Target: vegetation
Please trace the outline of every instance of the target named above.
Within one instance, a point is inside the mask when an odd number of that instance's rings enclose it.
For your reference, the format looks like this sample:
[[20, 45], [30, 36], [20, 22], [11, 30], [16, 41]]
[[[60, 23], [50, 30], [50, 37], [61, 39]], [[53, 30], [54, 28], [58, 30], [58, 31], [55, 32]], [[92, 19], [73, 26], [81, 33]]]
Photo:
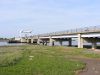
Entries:
[[[27, 46], [7, 47], [0, 47], [0, 75], [75, 75], [75, 73], [76, 71], [81, 69], [85, 67], [85, 64], [79, 61], [71, 60], [72, 57], [76, 56], [89, 57], [87, 56], [91, 57], [94, 57], [91, 53], [87, 54], [83, 51], [83, 49], [72, 48], [68, 47], [70, 48], [64, 47], [53, 47], [43, 46], [39, 46], [27, 45]], [[99, 53], [98, 55], [95, 55], [95, 58], [96, 57], [100, 57]]]

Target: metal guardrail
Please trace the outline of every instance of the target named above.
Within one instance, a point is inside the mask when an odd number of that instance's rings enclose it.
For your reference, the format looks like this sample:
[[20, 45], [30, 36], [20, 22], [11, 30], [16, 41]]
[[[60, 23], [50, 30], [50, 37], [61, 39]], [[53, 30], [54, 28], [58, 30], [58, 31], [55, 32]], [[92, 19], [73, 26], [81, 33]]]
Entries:
[[52, 36], [56, 35], [54, 36], [61, 35], [72, 34], [83, 33], [87, 33], [96, 32], [100, 32], [100, 25], [96, 26], [94, 26], [81, 28], [74, 29], [62, 31], [49, 33], [41, 34], [37, 35], [33, 35], [33, 37], [46, 36]]

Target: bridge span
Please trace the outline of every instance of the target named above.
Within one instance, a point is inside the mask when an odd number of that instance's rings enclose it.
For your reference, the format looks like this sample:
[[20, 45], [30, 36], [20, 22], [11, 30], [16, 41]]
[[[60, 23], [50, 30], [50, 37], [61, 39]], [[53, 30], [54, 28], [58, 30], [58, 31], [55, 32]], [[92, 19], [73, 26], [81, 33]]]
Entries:
[[61, 46], [63, 41], [68, 41], [69, 45], [67, 46], [72, 46], [72, 38], [77, 38], [77, 42], [79, 42], [77, 44], [78, 48], [83, 48], [84, 44], [84, 42], [88, 42], [92, 44], [92, 49], [95, 49], [97, 45], [98, 42], [100, 42], [100, 26], [95, 26], [91, 27], [87, 27], [83, 28], [74, 29], [63, 31], [48, 33], [42, 34], [30, 36], [28, 37], [23, 37], [21, 38], [21, 42], [34, 43], [38, 44], [41, 45], [39, 44], [52, 46], [56, 45], [53, 43], [57, 41], [60, 43]]

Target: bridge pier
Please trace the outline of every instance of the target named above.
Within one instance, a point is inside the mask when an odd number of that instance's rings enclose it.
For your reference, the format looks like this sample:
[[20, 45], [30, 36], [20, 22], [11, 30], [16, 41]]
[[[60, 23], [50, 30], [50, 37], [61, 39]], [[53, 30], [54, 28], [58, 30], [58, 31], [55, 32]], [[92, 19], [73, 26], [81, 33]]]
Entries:
[[49, 46], [54, 46], [54, 38], [53, 40], [50, 36], [49, 41]]
[[92, 42], [92, 48], [93, 50], [96, 49], [96, 44], [97, 46], [96, 42]]
[[38, 42], [41, 43], [43, 44], [41, 45], [47, 45], [48, 44], [48, 40], [50, 39], [39, 39]]
[[29, 39], [27, 39], [27, 43], [30, 43], [32, 41]]
[[94, 37], [89, 37], [91, 38], [85, 38], [86, 41], [90, 43], [92, 43], [92, 49], [96, 49], [97, 48], [96, 45], [97, 47], [97, 42], [100, 42], [100, 39], [96, 37], [92, 38]]
[[40, 38], [37, 39], [37, 44], [40, 45]]
[[46, 46], [47, 46], [47, 41], [43, 41], [42, 44]]
[[26, 43], [28, 43], [28, 39], [26, 39]]
[[61, 47], [63, 42], [63, 41], [60, 40], [59, 42]]
[[26, 39], [26, 42], [29, 43], [29, 41], [30, 40]]
[[68, 40], [68, 46], [72, 46], [72, 39], [70, 37]]
[[48, 43], [46, 40], [45, 43], [46, 47]]
[[21, 43], [26, 43], [28, 41], [24, 38], [21, 38], [20, 42], [21, 40]]
[[42, 45], [45, 45], [45, 43], [46, 42], [42, 41]]
[[28, 39], [28, 43], [31, 43], [31, 39]]
[[31, 44], [33, 44], [34, 39], [31, 39]]
[[78, 48], [83, 48], [83, 37], [82, 39], [81, 34], [78, 34]]

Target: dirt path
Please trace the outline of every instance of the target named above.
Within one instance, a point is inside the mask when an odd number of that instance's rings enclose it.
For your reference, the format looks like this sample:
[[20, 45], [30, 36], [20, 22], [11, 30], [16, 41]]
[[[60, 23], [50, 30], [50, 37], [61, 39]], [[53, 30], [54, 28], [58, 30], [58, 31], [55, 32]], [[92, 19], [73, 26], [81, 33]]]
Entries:
[[86, 67], [83, 71], [78, 74], [79, 75], [100, 75], [100, 59], [95, 59], [83, 58], [76, 58], [74, 59], [79, 60], [85, 63], [86, 63]]

